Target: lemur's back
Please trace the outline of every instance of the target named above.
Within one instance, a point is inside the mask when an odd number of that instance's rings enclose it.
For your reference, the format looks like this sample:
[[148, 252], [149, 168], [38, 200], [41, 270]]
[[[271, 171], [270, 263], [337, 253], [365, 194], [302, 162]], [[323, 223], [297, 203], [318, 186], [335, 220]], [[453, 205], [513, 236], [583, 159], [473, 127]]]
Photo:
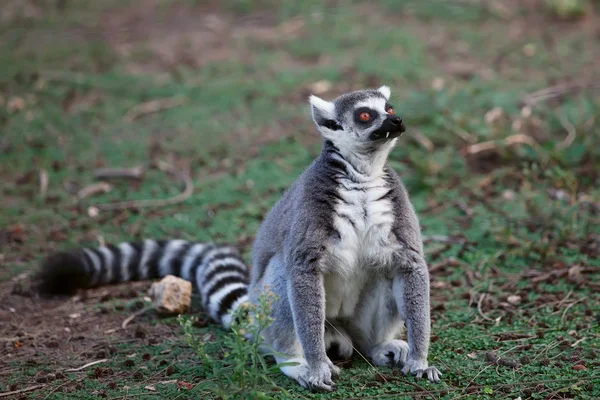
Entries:
[[[300, 210], [298, 203], [308, 200], [303, 191], [308, 190], [318, 190], [318, 181], [315, 176], [321, 165], [322, 157], [320, 156], [302, 173], [267, 214], [260, 227], [255, 239], [252, 254], [252, 268], [251, 287], [261, 279], [269, 262], [276, 253], [281, 253], [291, 232], [299, 227], [292, 225], [297, 217], [305, 221], [318, 216], [298, 216], [297, 214]], [[322, 208], [322, 218], [328, 219], [328, 211], [321, 206], [315, 209], [318, 215], [318, 210]]]

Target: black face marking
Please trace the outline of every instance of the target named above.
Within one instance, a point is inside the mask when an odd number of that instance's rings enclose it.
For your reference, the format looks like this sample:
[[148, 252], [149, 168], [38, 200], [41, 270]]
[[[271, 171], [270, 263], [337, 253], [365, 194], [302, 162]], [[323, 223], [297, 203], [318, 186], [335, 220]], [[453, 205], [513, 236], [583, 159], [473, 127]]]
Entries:
[[377, 140], [387, 140], [395, 138], [401, 135], [405, 130], [405, 126], [401, 118], [395, 115], [387, 114], [387, 116], [379, 128], [374, 131], [370, 134], [369, 139], [374, 141]]
[[340, 124], [333, 120], [325, 120], [325, 122], [321, 125], [329, 129], [334, 131], [343, 130], [343, 128]]

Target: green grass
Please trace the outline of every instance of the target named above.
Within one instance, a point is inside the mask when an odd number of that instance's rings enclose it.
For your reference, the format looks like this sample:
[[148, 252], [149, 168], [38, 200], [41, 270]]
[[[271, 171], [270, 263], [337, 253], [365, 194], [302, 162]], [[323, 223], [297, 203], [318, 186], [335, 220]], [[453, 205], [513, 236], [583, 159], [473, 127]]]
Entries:
[[[97, 243], [98, 236], [110, 243], [137, 237], [176, 237], [238, 244], [248, 259], [251, 241], [265, 213], [318, 153], [321, 143], [310, 119], [307, 97], [316, 81], [329, 80], [333, 88], [322, 96], [329, 99], [346, 90], [385, 84], [391, 86], [395, 106], [409, 127], [389, 160], [405, 181], [420, 217], [424, 236], [447, 235], [451, 243], [427, 241], [426, 250], [432, 271], [433, 340], [429, 360], [445, 373], [440, 386], [399, 377], [383, 367], [376, 372], [358, 356], [343, 370], [336, 393], [326, 396], [307, 392], [280, 375], [270, 377], [297, 398], [540, 398], [600, 398], [598, 296], [600, 231], [599, 204], [600, 137], [597, 126], [600, 104], [597, 90], [572, 91], [536, 104], [528, 117], [522, 117], [524, 95], [557, 84], [598, 82], [600, 51], [584, 21], [559, 22], [542, 10], [510, 3], [499, 11], [486, 2], [378, 1], [371, 5], [358, 2], [252, 2], [231, 0], [220, 6], [196, 1], [162, 2], [147, 16], [116, 23], [117, 15], [138, 12], [134, 2], [68, 3], [62, 12], [50, 0], [35, 3], [33, 17], [7, 16], [0, 26], [0, 194], [2, 238], [0, 280], [34, 269], [38, 260], [56, 250]], [[205, 375], [200, 361], [187, 345], [175, 319], [154, 321], [170, 327], [182, 336], [153, 346], [122, 344], [106, 365], [120, 377], [117, 389], [108, 387], [105, 379], [83, 379], [68, 398], [90, 399], [97, 390], [111, 398], [123, 395], [123, 386], [143, 398], [204, 398], [208, 393], [181, 390], [175, 385], [156, 385], [157, 393], [148, 393], [145, 382], [176, 361], [175, 372], [167, 377], [193, 383]], [[86, 215], [88, 205], [124, 199], [166, 198], [179, 192], [181, 184], [154, 170], [140, 185], [115, 183], [113, 191], [77, 202], [64, 186], [83, 187], [92, 183], [95, 167], [132, 167], [154, 158], [164, 160], [191, 174], [196, 188], [188, 201], [172, 207], [101, 214], [93, 219]], [[139, 103], [167, 98], [185, 99], [181, 105], [127, 121], [124, 116]], [[0, 378], [0, 393], [16, 382], [25, 387], [44, 366], [7, 362], [23, 374]], [[152, 355], [141, 380], [123, 364], [127, 352]], [[209, 352], [222, 352], [224, 332], [216, 326], [198, 329], [198, 335], [213, 334]], [[496, 140], [498, 149], [476, 155], [465, 154], [469, 144]], [[485, 355], [491, 351], [522, 363], [518, 368], [491, 364]], [[506, 145], [504, 139], [520, 132], [531, 137], [537, 145]], [[44, 199], [40, 195], [37, 172], [46, 169], [50, 181]], [[64, 399], [54, 383], [34, 394]], [[485, 116], [496, 107], [502, 108], [502, 116], [491, 124]], [[577, 132], [571, 144], [561, 144], [571, 127]], [[598, 13], [591, 5], [584, 16], [593, 22]], [[519, 305], [509, 304], [508, 296], [520, 296]], [[266, 385], [263, 389], [272, 396], [283, 396]], [[120, 39], [117, 26], [132, 34]], [[173, 31], [177, 40], [161, 42]], [[584, 269], [581, 279], [574, 265]]]

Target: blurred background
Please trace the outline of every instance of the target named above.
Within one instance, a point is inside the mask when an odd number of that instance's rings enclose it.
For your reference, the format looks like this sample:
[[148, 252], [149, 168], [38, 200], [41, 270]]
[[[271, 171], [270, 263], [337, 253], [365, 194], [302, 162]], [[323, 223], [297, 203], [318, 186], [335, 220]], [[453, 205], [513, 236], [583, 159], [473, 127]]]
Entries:
[[[523, 379], [543, 379], [551, 371], [555, 379], [577, 379], [575, 366], [597, 361], [597, 321], [598, 299], [600, 133], [597, 126], [600, 104], [600, 2], [593, 0], [378, 0], [374, 1], [170, 0], [4, 0], [0, 1], [0, 281], [7, 282], [34, 268], [38, 259], [60, 249], [146, 237], [212, 240], [239, 245], [247, 260], [254, 235], [265, 213], [320, 151], [321, 140], [311, 120], [307, 98], [312, 93], [329, 100], [348, 90], [389, 85], [395, 109], [408, 125], [389, 162], [403, 176], [421, 219], [432, 276], [435, 333], [432, 353], [448, 377], [445, 385], [463, 390], [473, 384], [500, 384], [513, 378], [485, 367], [484, 350], [491, 346], [506, 352], [515, 345], [491, 336], [465, 344], [464, 339], [485, 333], [527, 330], [528, 335], [549, 327], [561, 327], [521, 353], [537, 361], [522, 368]], [[544, 346], [567, 339], [570, 345], [587, 336], [580, 360], [539, 362], [552, 356], [538, 354]], [[157, 164], [143, 175], [99, 183], [95, 176], [101, 168], [132, 168]], [[127, 200], [162, 200], [176, 196], [175, 205], [103, 210], [105, 203]], [[568, 384], [527, 388], [549, 399]], [[5, 304], [22, 302], [4, 286]], [[460, 365], [464, 375], [453, 371], [452, 365]]]

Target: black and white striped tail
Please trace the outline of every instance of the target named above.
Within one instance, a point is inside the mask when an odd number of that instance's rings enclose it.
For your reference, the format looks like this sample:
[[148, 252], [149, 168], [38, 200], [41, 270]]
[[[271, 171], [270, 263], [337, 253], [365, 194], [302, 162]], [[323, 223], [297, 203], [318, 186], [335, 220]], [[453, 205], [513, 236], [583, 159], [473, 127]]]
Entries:
[[168, 240], [164, 241], [146, 240], [144, 242], [132, 243], [127, 242], [116, 245], [108, 245], [97, 248], [85, 248], [56, 254], [48, 258], [42, 263], [38, 278], [40, 292], [46, 294], [69, 294], [80, 288], [90, 288], [115, 283], [159, 278], [168, 275], [174, 275], [195, 283], [200, 293], [202, 305], [214, 320], [226, 326], [230, 325], [232, 312], [247, 299], [249, 270], [235, 248], [206, 243], [199, 243], [182, 240]]

